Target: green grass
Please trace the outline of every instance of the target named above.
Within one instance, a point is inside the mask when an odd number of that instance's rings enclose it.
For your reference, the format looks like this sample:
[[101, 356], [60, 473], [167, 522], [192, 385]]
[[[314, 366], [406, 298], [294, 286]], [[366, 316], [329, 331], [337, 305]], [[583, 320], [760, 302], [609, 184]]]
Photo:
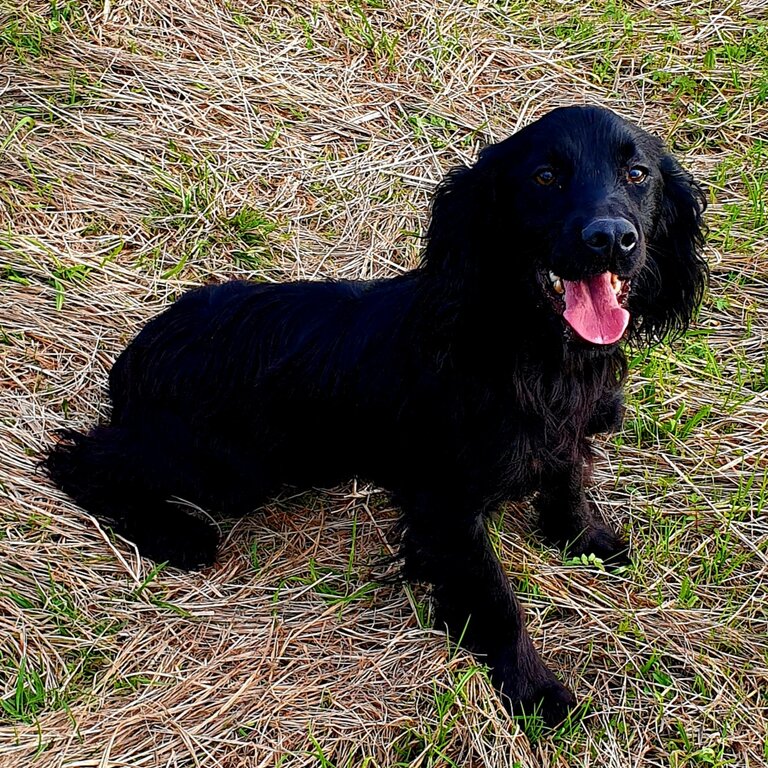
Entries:
[[47, 584], [37, 584], [35, 596], [27, 596], [10, 589], [0, 596], [11, 601], [19, 608], [45, 625], [50, 636], [50, 647], [58, 649], [58, 655], [64, 665], [56, 678], [45, 672], [48, 660], [30, 653], [25, 653], [17, 660], [9, 657], [6, 651], [0, 651], [0, 690], [7, 692], [0, 699], [0, 723], [36, 725], [40, 717], [50, 711], [67, 710], [74, 704], [88, 699], [95, 682], [111, 662], [113, 654], [108, 648], [110, 641], [123, 625], [105, 613], [97, 617], [83, 611], [78, 602], [65, 585], [49, 574]]
[[[39, 713], [51, 707], [56, 708], [58, 703], [54, 692], [47, 689], [41, 676], [35, 669], [28, 669], [26, 657], [22, 657], [16, 667], [10, 670], [12, 691], [10, 696], [0, 699], [0, 708], [5, 718], [12, 722], [31, 724], [35, 722]], [[0, 663], [0, 668], [7, 673], [8, 669], [5, 664]]]
[[279, 224], [263, 212], [249, 206], [245, 206], [224, 222], [224, 226], [231, 234], [235, 242], [233, 255], [238, 265], [248, 269], [262, 269], [269, 266], [274, 260], [270, 247], [271, 236], [278, 230]]
[[80, 3], [76, 0], [50, 0], [50, 2], [35, 4], [27, 2], [21, 2], [15, 11], [10, 13], [0, 20], [0, 50], [9, 49], [19, 61], [23, 62], [31, 58], [39, 58], [45, 53], [51, 38], [60, 35], [64, 32], [78, 27], [82, 17]]
[[486, 675], [484, 668], [470, 664], [451, 676], [449, 683], [445, 688], [433, 686], [432, 695], [429, 705], [428, 721], [421, 727], [408, 726], [393, 744], [394, 761], [392, 768], [408, 768], [418, 756], [421, 765], [435, 768], [442, 766], [460, 767], [451, 757], [452, 733], [462, 716], [461, 706], [466, 700], [465, 688], [476, 675]]
[[383, 66], [389, 70], [395, 70], [399, 35], [391, 32], [377, 24], [376, 11], [386, 8], [384, 1], [374, 0], [363, 0], [359, 2], [352, 0], [338, 20], [339, 26], [342, 33], [355, 47], [360, 48], [370, 53], [376, 66]]

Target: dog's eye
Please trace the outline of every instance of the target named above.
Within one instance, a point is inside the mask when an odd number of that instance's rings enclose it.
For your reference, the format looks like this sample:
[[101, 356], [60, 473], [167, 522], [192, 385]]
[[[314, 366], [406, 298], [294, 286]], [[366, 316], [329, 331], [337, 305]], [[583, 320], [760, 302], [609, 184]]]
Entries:
[[549, 167], [545, 167], [536, 171], [534, 178], [537, 184], [544, 186], [549, 186], [557, 179], [554, 170]]
[[635, 184], [640, 184], [644, 182], [648, 175], [648, 170], [641, 166], [633, 166], [628, 169], [626, 174], [628, 182]]

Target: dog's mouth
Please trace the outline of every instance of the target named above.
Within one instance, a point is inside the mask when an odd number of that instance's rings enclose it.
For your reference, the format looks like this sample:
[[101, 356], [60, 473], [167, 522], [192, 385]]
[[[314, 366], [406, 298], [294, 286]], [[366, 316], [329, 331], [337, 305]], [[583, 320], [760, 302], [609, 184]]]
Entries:
[[567, 324], [581, 339], [596, 345], [609, 345], [618, 342], [624, 334], [629, 324], [630, 315], [625, 306], [630, 288], [630, 282], [609, 271], [574, 281], [563, 279], [550, 270], [547, 276], [552, 295]]

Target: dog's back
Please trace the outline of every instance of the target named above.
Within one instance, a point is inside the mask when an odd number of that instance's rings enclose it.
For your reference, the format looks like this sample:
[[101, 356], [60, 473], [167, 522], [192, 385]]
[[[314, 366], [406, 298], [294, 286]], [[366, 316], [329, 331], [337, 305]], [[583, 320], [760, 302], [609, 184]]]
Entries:
[[[43, 463], [51, 478], [78, 503], [140, 546], [141, 552], [188, 567], [206, 564], [214, 559], [217, 536], [210, 523], [195, 517], [168, 499], [185, 499], [228, 515], [248, 513], [286, 483], [300, 486], [331, 485], [374, 466], [386, 477], [388, 463], [408, 464], [406, 445], [394, 447], [388, 437], [401, 414], [387, 410], [395, 390], [408, 386], [406, 371], [409, 339], [396, 331], [412, 300], [409, 279], [376, 282], [300, 282], [266, 285], [238, 281], [192, 290], [147, 324], [116, 361], [108, 378], [113, 410], [109, 424], [97, 426], [85, 434], [68, 430]], [[368, 429], [378, 433], [378, 441], [362, 441], [356, 436]]]

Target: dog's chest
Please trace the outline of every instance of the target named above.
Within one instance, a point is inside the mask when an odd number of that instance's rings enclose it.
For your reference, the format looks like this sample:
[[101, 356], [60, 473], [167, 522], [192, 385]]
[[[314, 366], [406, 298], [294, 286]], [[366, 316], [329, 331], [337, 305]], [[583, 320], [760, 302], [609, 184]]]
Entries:
[[488, 474], [494, 476], [494, 482], [503, 487], [506, 494], [523, 495], [540, 482], [541, 477], [563, 465], [569, 464], [586, 451], [588, 427], [607, 391], [597, 387], [584, 387], [581, 381], [573, 379], [559, 381], [557, 385], [542, 386], [535, 392], [526, 392], [522, 397], [515, 393], [502, 399], [477, 418], [474, 436], [483, 446], [476, 445], [476, 453]]

